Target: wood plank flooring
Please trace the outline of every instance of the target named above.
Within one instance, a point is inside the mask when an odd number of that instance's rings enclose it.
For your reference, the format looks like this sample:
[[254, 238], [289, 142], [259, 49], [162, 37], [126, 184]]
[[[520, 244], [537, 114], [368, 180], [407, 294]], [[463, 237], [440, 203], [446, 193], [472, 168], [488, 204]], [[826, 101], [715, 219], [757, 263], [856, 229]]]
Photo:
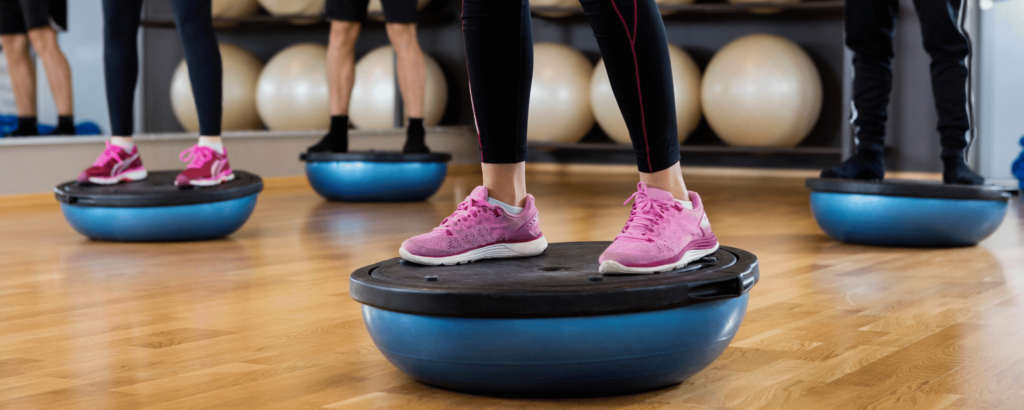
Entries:
[[[694, 176], [687, 182], [704, 197], [721, 243], [753, 251], [761, 260], [762, 281], [753, 289], [747, 316], [734, 342], [714, 364], [682, 384], [647, 393], [607, 398], [542, 400], [497, 398], [451, 392], [419, 384], [392, 367], [375, 349], [363, 325], [358, 304], [348, 297], [348, 273], [361, 266], [395, 256], [401, 240], [434, 227], [479, 182], [476, 176], [452, 177], [429, 202], [402, 204], [345, 204], [324, 202], [300, 179], [270, 180], [248, 224], [225, 241], [167, 244], [126, 244], [89, 241], [66, 225], [54, 200], [36, 197], [0, 198], [0, 409], [457, 409], [612, 408], [649, 409], [1024, 409], [1024, 208], [1016, 201], [999, 231], [977, 247], [954, 249], [890, 249], [844, 245], [828, 240], [812, 220], [802, 179]], [[530, 174], [531, 191], [538, 199], [544, 232], [551, 242], [609, 240], [621, 229], [629, 208], [620, 204], [633, 192], [633, 176]]]

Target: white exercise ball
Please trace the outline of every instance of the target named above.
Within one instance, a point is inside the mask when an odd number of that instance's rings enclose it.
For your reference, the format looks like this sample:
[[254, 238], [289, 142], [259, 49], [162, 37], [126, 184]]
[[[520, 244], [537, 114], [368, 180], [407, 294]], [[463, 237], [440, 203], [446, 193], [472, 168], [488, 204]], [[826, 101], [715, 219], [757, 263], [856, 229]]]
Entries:
[[324, 9], [325, 0], [258, 0], [259, 4], [272, 15], [290, 15], [313, 16], [318, 18], [302, 19], [292, 19], [291, 22], [297, 24], [311, 24], [321, 20], [319, 17]]
[[593, 70], [591, 63], [582, 53], [562, 44], [552, 43], [536, 43], [534, 47], [534, 64], [532, 86], [529, 107], [529, 116], [527, 138], [531, 141], [558, 142], [576, 142], [581, 138], [593, 127], [594, 118], [590, 108], [590, 76]]
[[212, 16], [215, 18], [225, 18], [244, 17], [253, 15], [259, 8], [259, 3], [255, 0], [212, 0]]
[[[229, 44], [219, 44], [223, 68], [222, 131], [261, 129], [262, 125], [256, 108], [255, 93], [256, 86], [263, 64], [255, 55], [240, 47]], [[182, 127], [191, 132], [198, 132], [200, 127], [186, 60], [182, 60], [175, 71], [171, 80], [170, 93], [173, 112]]]
[[701, 92], [704, 114], [715, 133], [729, 145], [789, 147], [796, 146], [808, 135], [818, 120], [822, 104], [822, 85], [818, 70], [812, 60], [800, 46], [782, 37], [768, 34], [753, 34], [734, 40], [721, 49], [712, 59], [705, 71]]
[[[656, 0], [656, 3], [660, 6], [671, 6], [687, 4], [692, 4], [696, 0]], [[674, 13], [677, 11], [661, 11], [661, 15], [669, 15]]]
[[536, 12], [533, 13], [544, 17], [555, 18], [559, 18], [582, 13], [582, 7], [579, 0], [530, 0], [529, 3], [531, 8], [551, 7], [578, 9], [576, 11], [556, 12]]
[[[349, 119], [355, 127], [362, 129], [393, 128], [394, 122], [396, 85], [395, 80], [395, 55], [391, 46], [382, 46], [363, 56], [357, 63], [355, 69], [355, 81], [351, 96], [349, 110]], [[438, 124], [444, 115], [448, 99], [448, 86], [443, 71], [437, 62], [428, 55], [424, 54], [426, 70], [426, 83], [424, 91], [424, 124], [430, 126]]]
[[[673, 83], [678, 138], [681, 143], [699, 125], [702, 113], [700, 97], [701, 75], [699, 68], [693, 60], [684, 50], [670, 44], [669, 51]], [[603, 59], [594, 70], [590, 85], [591, 89], [590, 103], [597, 122], [607, 135], [620, 144], [631, 144], [631, 138], [612, 90]]]
[[329, 94], [326, 70], [326, 47], [318, 44], [304, 43], [289, 47], [279, 52], [269, 60], [259, 77], [257, 85], [257, 106], [260, 116], [270, 130], [292, 130], [325, 129], [330, 125]]

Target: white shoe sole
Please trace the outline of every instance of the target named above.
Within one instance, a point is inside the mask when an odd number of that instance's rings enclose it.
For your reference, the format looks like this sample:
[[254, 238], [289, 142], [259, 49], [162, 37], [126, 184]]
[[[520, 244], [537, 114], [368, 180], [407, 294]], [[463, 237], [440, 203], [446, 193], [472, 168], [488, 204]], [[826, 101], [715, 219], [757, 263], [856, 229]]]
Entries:
[[137, 181], [145, 179], [148, 177], [148, 172], [144, 169], [135, 171], [126, 172], [114, 177], [89, 177], [88, 181], [93, 184], [102, 185], [111, 185], [119, 183], [125, 180], [133, 181]]
[[546, 239], [542, 237], [532, 241], [519, 243], [505, 243], [492, 245], [476, 249], [457, 255], [445, 257], [427, 257], [414, 255], [402, 248], [398, 249], [402, 259], [419, 264], [435, 266], [463, 264], [485, 259], [530, 257], [542, 254], [548, 246]]
[[[234, 179], [235, 175], [232, 173], [226, 176], [212, 179], [202, 180], [193, 180], [189, 182], [189, 186], [196, 186], [205, 187], [218, 185], [224, 182], [230, 181]], [[177, 185], [177, 182], [174, 183]]]
[[691, 263], [715, 252], [719, 249], [719, 244], [717, 241], [712, 249], [686, 251], [681, 259], [673, 263], [652, 267], [627, 267], [615, 261], [606, 261], [601, 264], [598, 271], [603, 274], [653, 274], [662, 272], [666, 272], [682, 268]]

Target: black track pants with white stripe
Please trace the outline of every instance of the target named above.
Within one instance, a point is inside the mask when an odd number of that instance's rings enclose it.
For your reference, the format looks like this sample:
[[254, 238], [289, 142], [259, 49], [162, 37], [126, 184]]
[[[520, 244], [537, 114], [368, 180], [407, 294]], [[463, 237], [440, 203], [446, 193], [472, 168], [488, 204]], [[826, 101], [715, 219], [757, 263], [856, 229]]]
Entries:
[[[888, 106], [892, 84], [893, 39], [899, 0], [845, 0], [846, 44], [854, 54], [853, 124], [858, 141], [858, 150], [879, 152], [883, 150]], [[963, 28], [966, 4], [965, 0], [913, 0], [920, 19], [925, 48], [932, 60], [930, 73], [939, 121], [938, 125], [944, 157], [963, 153], [970, 143], [969, 68], [970, 42]]]
[[[665, 27], [655, 0], [580, 0], [598, 43], [607, 68], [612, 89], [629, 131], [640, 172], [656, 172], [670, 167], [680, 160], [671, 71]], [[479, 134], [483, 163], [515, 163], [526, 160], [526, 135], [533, 68], [533, 41], [529, 0], [463, 0], [463, 25], [473, 108]]]

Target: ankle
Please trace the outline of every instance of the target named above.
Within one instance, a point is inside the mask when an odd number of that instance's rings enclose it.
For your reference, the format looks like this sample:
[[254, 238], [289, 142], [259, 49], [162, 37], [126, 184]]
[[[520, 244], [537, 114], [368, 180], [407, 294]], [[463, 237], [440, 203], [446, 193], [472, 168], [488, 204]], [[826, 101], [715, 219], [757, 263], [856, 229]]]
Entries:
[[666, 169], [650, 173], [640, 172], [640, 181], [650, 187], [659, 189], [670, 193], [674, 199], [686, 202], [690, 201], [685, 182], [681, 173], [681, 169], [678, 162]]

